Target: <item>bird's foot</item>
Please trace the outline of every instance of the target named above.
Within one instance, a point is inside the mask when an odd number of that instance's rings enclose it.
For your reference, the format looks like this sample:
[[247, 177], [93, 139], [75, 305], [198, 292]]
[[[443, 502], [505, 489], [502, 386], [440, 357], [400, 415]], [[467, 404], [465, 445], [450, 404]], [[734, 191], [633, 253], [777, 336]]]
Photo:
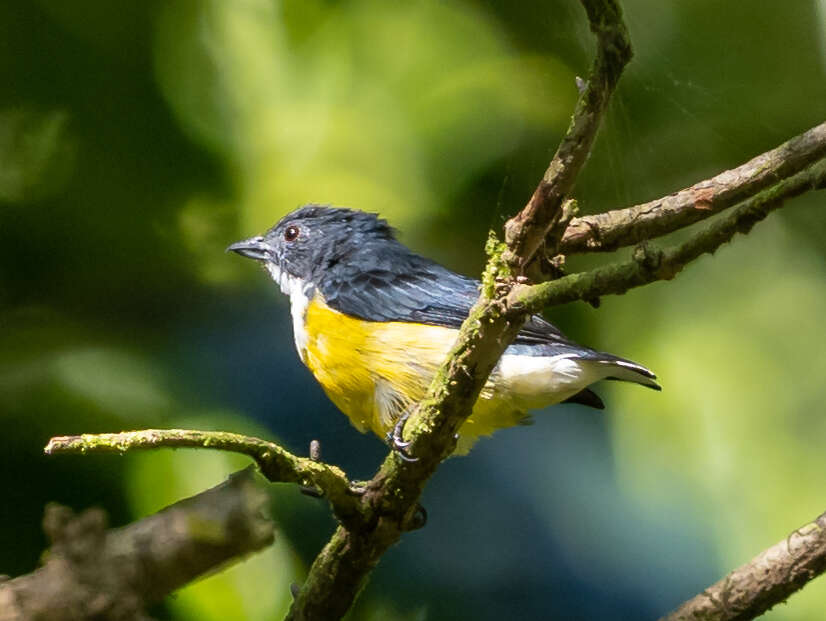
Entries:
[[411, 455], [407, 449], [411, 445], [411, 441], [404, 441], [403, 436], [404, 426], [411, 413], [410, 407], [403, 412], [395, 424], [393, 430], [387, 434], [387, 440], [391, 448], [403, 461], [410, 462], [415, 462], [419, 459]]

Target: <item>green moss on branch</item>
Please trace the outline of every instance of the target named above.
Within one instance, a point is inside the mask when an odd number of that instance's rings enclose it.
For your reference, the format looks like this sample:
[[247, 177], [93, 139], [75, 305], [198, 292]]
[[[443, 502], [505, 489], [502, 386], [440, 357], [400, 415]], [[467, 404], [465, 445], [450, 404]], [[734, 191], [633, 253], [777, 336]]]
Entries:
[[200, 448], [227, 451], [246, 455], [254, 459], [267, 479], [276, 482], [291, 482], [306, 486], [317, 486], [328, 499], [340, 521], [349, 522], [361, 518], [361, 504], [357, 493], [342, 470], [334, 466], [308, 458], [296, 456], [277, 444], [260, 439], [227, 432], [205, 431], [177, 429], [151, 429], [108, 434], [87, 434], [76, 436], [53, 437], [45, 448], [46, 454], [102, 452], [119, 452], [163, 448]]
[[810, 190], [822, 187], [826, 181], [826, 160], [822, 160], [801, 172], [776, 184], [744, 202], [732, 211], [719, 218], [678, 246], [663, 250], [646, 243], [638, 247], [631, 260], [602, 267], [583, 273], [572, 274], [554, 281], [532, 286], [517, 286], [511, 294], [509, 302], [510, 311], [518, 314], [526, 312], [536, 313], [547, 307], [579, 300], [590, 300], [604, 295], [624, 293], [630, 289], [656, 281], [672, 279], [689, 263], [706, 253], [712, 253], [738, 233], [745, 233], [788, 199]]

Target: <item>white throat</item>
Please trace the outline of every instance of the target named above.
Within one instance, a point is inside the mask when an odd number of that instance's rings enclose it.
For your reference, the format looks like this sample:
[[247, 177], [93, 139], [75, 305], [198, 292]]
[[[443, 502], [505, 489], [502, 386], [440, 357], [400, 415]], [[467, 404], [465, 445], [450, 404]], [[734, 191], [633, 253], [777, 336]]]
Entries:
[[270, 262], [265, 262], [264, 264], [272, 279], [279, 284], [281, 291], [290, 297], [290, 301], [295, 345], [301, 361], [306, 364], [306, 350], [308, 338], [305, 326], [306, 314], [310, 299], [309, 297], [312, 286], [308, 283], [281, 270], [279, 266]]

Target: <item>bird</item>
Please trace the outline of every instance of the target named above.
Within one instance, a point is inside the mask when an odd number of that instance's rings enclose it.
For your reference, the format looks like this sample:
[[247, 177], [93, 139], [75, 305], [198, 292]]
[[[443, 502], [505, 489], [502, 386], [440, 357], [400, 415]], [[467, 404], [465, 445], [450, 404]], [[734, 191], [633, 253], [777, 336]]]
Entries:
[[[331, 400], [361, 433], [371, 431], [404, 453], [398, 427], [426, 393], [429, 384], [454, 343], [460, 327], [479, 295], [480, 281], [456, 273], [408, 248], [398, 240], [394, 228], [376, 214], [347, 208], [307, 204], [287, 214], [264, 234], [235, 242], [226, 249], [260, 262], [283, 293], [289, 296], [294, 342], [298, 355]], [[508, 346], [486, 382], [467, 420], [460, 426], [454, 455], [466, 455], [478, 439], [497, 430], [530, 422], [530, 412], [561, 402], [573, 402], [603, 410], [603, 401], [588, 386], [603, 379], [621, 380], [660, 390], [654, 373], [638, 363], [575, 343], [537, 313], [529, 317], [512, 344]]]

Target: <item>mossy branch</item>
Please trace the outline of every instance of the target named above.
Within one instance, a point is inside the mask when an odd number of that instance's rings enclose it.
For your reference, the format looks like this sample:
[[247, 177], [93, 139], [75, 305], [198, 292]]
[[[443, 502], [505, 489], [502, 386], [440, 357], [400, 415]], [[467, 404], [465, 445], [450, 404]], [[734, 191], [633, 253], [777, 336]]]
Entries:
[[361, 505], [358, 491], [340, 468], [310, 458], [296, 456], [275, 443], [256, 438], [228, 432], [188, 430], [182, 429], [150, 429], [107, 434], [87, 434], [75, 436], [64, 436], [52, 438], [44, 449], [47, 454], [106, 452], [122, 453], [127, 451], [163, 448], [200, 448], [234, 452], [249, 456], [257, 463], [263, 475], [272, 482], [290, 482], [305, 486], [318, 488], [330, 502], [336, 515], [342, 522], [347, 523], [359, 518], [361, 513]]
[[536, 313], [549, 306], [554, 306], [578, 300], [591, 300], [607, 294], [621, 294], [631, 289], [660, 280], [672, 280], [687, 264], [705, 254], [714, 252], [738, 233], [746, 234], [772, 211], [780, 207], [789, 199], [811, 190], [822, 188], [826, 183], [826, 158], [791, 177], [780, 182], [745, 201], [729, 213], [723, 215], [679, 245], [662, 250], [646, 242], [637, 247], [630, 260], [601, 267], [587, 272], [568, 275], [556, 280], [531, 286], [519, 285], [510, 293], [509, 308], [515, 313]]
[[566, 226], [574, 210], [575, 204], [563, 205], [589, 152], [609, 98], [631, 54], [630, 42], [619, 5], [615, 0], [582, 0], [593, 32], [597, 35], [597, 53], [585, 88], [577, 103], [571, 123], [545, 175], [525, 208], [505, 226], [505, 246], [491, 242], [483, 291], [460, 330], [455, 345], [432, 381], [426, 395], [404, 429], [409, 451], [417, 458], [414, 462], [400, 460], [396, 454], [389, 454], [373, 479], [367, 483], [363, 500], [376, 520], [368, 522], [366, 528], [355, 530], [341, 526], [313, 563], [306, 582], [298, 593], [288, 616], [289, 620], [337, 619], [347, 611], [368, 575], [384, 553], [415, 520], [419, 495], [439, 464], [456, 448], [456, 432], [469, 415], [490, 373], [506, 348], [512, 342], [528, 315], [507, 314], [507, 298], [515, 280], [511, 275], [523, 273], [550, 231]]

